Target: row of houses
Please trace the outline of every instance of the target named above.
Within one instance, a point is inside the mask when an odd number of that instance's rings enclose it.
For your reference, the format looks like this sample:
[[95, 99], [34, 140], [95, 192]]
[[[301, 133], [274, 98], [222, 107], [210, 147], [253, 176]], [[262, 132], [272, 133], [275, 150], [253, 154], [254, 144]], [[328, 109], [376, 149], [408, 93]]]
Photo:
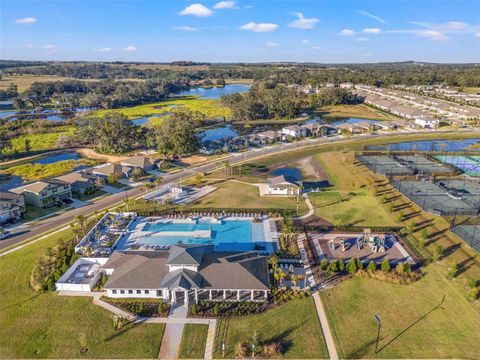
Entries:
[[419, 92], [419, 93], [434, 97], [440, 97], [450, 101], [456, 102], [467, 103], [474, 105], [480, 105], [480, 92], [474, 93], [468, 93], [457, 90], [447, 86], [439, 85], [427, 85], [405, 86], [401, 86], [399, 85], [394, 88], [399, 88], [408, 91]]
[[114, 175], [116, 179], [128, 178], [135, 169], [139, 169], [144, 172], [152, 171], [157, 167], [157, 162], [145, 156], [141, 155], [131, 157], [118, 164], [107, 163], [87, 169], [81, 171], [77, 171], [53, 178], [46, 179], [17, 187], [5, 192], [0, 192], [0, 223], [6, 223], [21, 219], [26, 209], [25, 204], [40, 208], [47, 208], [58, 204], [72, 198], [75, 195], [82, 195], [94, 191], [104, 185], [109, 176]]

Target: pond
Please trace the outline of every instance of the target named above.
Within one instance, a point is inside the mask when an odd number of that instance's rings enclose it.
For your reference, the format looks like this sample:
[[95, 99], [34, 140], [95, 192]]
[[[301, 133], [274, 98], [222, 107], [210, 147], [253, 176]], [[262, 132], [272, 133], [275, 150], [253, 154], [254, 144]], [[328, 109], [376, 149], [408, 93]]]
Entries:
[[32, 162], [35, 164], [43, 164], [41, 165], [51, 164], [62, 161], [69, 160], [76, 160], [80, 159], [80, 156], [76, 153], [63, 153], [55, 155], [54, 155], [38, 159]]
[[393, 143], [382, 145], [372, 145], [366, 146], [366, 150], [384, 150], [389, 149], [392, 151], [406, 151], [410, 150], [427, 151], [471, 151], [476, 153], [480, 153], [480, 148], [474, 149], [468, 147], [480, 143], [480, 138], [470, 138], [472, 139], [452, 140], [432, 140], [412, 141]]
[[224, 126], [218, 127], [206, 130], [200, 133], [200, 135], [202, 142], [211, 141], [217, 141], [225, 139], [234, 137], [238, 135], [238, 132], [234, 129], [233, 129], [231, 125], [226, 125]]
[[8, 120], [13, 121], [19, 119], [30, 119], [32, 115], [41, 120], [62, 121], [72, 117], [73, 114], [79, 112], [85, 112], [96, 109], [93, 107], [76, 107], [69, 112], [67, 111], [62, 113], [62, 111], [53, 109], [45, 109], [40, 112], [29, 111], [25, 111], [19, 115], [17, 111], [12, 110], [6, 111], [0, 111], [0, 118], [12, 116], [18, 114], [18, 117], [13, 117]]
[[222, 87], [218, 87], [202, 88], [203, 87], [192, 88], [188, 90], [182, 91], [175, 95], [182, 96], [199, 96], [205, 99], [218, 99], [222, 96], [227, 94], [240, 93], [245, 93], [250, 89], [251, 85], [243, 84], [230, 84]]
[[272, 175], [275, 176], [280, 176], [282, 175], [286, 177], [292, 178], [296, 180], [301, 180], [301, 178], [302, 178], [300, 169], [293, 167], [282, 167], [284, 168], [279, 168], [272, 171]]
[[22, 185], [23, 181], [22, 177], [14, 175], [9, 175], [5, 177], [0, 176], [0, 191], [6, 191], [11, 189]]

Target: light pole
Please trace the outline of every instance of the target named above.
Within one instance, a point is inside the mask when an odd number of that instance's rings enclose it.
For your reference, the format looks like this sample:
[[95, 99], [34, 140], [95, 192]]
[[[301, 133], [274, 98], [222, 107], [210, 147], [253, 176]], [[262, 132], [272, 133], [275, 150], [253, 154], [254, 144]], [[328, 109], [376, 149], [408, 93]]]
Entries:
[[379, 339], [381, 328], [381, 321], [378, 315], [376, 313], [374, 316], [374, 319], [378, 325], [378, 329], [377, 334], [375, 346], [375, 354], [379, 353], [378, 352], [378, 347]]

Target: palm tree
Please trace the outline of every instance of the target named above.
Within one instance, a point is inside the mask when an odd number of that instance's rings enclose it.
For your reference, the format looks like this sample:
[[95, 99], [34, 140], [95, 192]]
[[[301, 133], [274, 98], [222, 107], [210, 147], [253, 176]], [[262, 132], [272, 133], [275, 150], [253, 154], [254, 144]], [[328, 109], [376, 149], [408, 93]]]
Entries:
[[269, 263], [274, 271], [278, 268], [278, 257], [274, 254], [269, 257]]
[[81, 215], [77, 215], [76, 217], [75, 215], [74, 221], [79, 224], [80, 227], [82, 232], [82, 235], [85, 236], [87, 227], [87, 219], [85, 216]]
[[77, 225], [78, 224], [73, 223], [71, 224], [70, 225], [70, 229], [71, 227], [72, 234], [74, 238], [74, 245], [78, 244], [80, 238], [81, 232], [81, 231]]
[[290, 277], [290, 279], [293, 285], [293, 289], [296, 293], [297, 287], [297, 281], [299, 280], [297, 275], [293, 274]]
[[228, 160], [224, 160], [226, 161], [223, 161], [223, 167], [226, 174], [228, 175], [228, 174], [230, 167], [230, 162]]
[[280, 282], [280, 286], [283, 287], [283, 282], [287, 275], [283, 270], [279, 269], [278, 268], [274, 275], [275, 280], [279, 281]]

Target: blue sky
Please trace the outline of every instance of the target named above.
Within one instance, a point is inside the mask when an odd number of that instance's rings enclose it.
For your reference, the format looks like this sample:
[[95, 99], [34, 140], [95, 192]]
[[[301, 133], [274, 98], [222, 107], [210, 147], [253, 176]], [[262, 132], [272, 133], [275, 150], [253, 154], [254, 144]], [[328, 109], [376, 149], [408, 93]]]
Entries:
[[437, 62], [480, 62], [480, 1], [300, 1], [207, 1], [81, 0], [45, 1], [1, 0], [0, 5], [0, 59], [42, 60], [166, 61], [183, 60], [221, 62], [306, 61], [325, 63], [395, 61], [411, 60]]

